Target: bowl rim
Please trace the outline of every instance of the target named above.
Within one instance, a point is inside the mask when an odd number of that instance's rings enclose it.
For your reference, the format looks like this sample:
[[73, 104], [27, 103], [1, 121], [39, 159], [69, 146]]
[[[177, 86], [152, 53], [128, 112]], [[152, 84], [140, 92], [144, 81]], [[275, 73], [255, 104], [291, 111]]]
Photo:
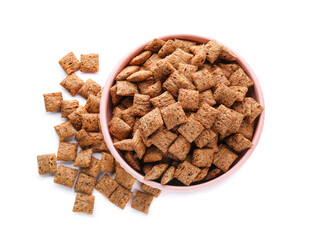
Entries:
[[[265, 116], [265, 106], [263, 94], [261, 87], [257, 78], [251, 67], [249, 65], [237, 52], [228, 47], [237, 57], [236, 61], [245, 71], [253, 81], [256, 95], [256, 99], [264, 109], [259, 118], [257, 123], [252, 141], [253, 146], [244, 153], [244, 154], [232, 168], [218, 177], [206, 182], [190, 186], [178, 186], [162, 185], [159, 183], [154, 181], [144, 180], [144, 176], [136, 171], [122, 158], [118, 151], [114, 146], [109, 130], [107, 121], [108, 99], [110, 98], [109, 91], [113, 84], [117, 75], [128, 63], [136, 55], [143, 50], [143, 49], [152, 39], [151, 40], [141, 44], [118, 62], [108, 77], [105, 83], [100, 102], [100, 122], [103, 135], [108, 148], [118, 163], [130, 174], [140, 182], [161, 190], [165, 190], [177, 192], [184, 192], [200, 190], [214, 185], [224, 180], [233, 174], [243, 166], [243, 165], [249, 158], [255, 149], [260, 139], [263, 128]], [[174, 34], [163, 36], [158, 38], [163, 40], [176, 39], [175, 38], [194, 41], [202, 43], [206, 43], [212, 39], [210, 38], [196, 35], [186, 34]]]

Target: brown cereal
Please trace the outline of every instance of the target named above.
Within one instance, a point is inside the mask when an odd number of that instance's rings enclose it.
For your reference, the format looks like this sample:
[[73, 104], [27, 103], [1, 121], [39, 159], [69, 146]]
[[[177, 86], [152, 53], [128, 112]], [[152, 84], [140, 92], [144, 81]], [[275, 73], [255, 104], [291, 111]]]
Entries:
[[155, 165], [155, 166], [151, 168], [151, 169], [144, 177], [145, 180], [154, 180], [160, 178], [167, 169], [168, 168], [168, 164], [163, 163], [161, 164]]
[[100, 171], [101, 165], [101, 161], [98, 159], [94, 157], [91, 157], [91, 162], [89, 167], [83, 168], [82, 167], [82, 172], [88, 174], [88, 175], [96, 178]]
[[137, 191], [135, 197], [133, 198], [131, 206], [132, 208], [137, 210], [146, 214], [148, 214], [149, 208], [151, 203], [153, 199], [153, 196], [149, 194], [141, 192], [142, 191]]
[[49, 174], [57, 172], [56, 154], [46, 154], [44, 155], [39, 155], [37, 156], [38, 168], [38, 172], [40, 175]]
[[100, 114], [88, 113], [86, 114], [82, 114], [82, 129], [89, 132], [98, 132], [100, 129], [99, 124], [100, 126], [99, 115]]
[[192, 90], [196, 89], [196, 88], [192, 82], [186, 77], [178, 72], [179, 71], [174, 71], [164, 83], [163, 84], [163, 88], [164, 86], [166, 81], [172, 81], [176, 84], [178, 89], [182, 88], [185, 89], [192, 89]]
[[114, 191], [116, 190], [119, 185], [118, 183], [107, 174], [104, 174], [104, 175], [97, 183], [95, 187], [96, 189], [97, 190], [106, 197], [109, 198]]
[[134, 96], [134, 94], [138, 93], [138, 88], [136, 84], [128, 81], [117, 81], [116, 85], [117, 89], [117, 95], [124, 96]]
[[255, 126], [255, 122], [250, 122], [246, 119], [244, 119], [241, 124], [240, 129], [239, 127], [238, 133], [242, 134], [245, 137], [250, 140], [252, 140]]
[[114, 144], [115, 147], [120, 150], [129, 151], [134, 151], [134, 143], [133, 139], [124, 139], [115, 143]]
[[101, 86], [97, 83], [91, 79], [88, 79], [84, 84], [78, 91], [78, 93], [82, 96], [87, 99], [88, 98], [90, 94], [95, 95], [96, 95], [100, 92], [101, 88]]
[[132, 128], [134, 126], [135, 120], [135, 113], [133, 107], [130, 107], [122, 111], [120, 117]]
[[239, 65], [234, 63], [227, 63], [229, 64], [223, 63], [218, 63], [218, 64], [226, 78], [229, 78], [233, 72], [235, 72], [239, 67]]
[[175, 168], [174, 166], [170, 166], [163, 175], [161, 179], [161, 183], [162, 185], [166, 185], [168, 183], [174, 178]]
[[201, 171], [200, 172], [193, 181], [194, 182], [199, 182], [203, 180], [204, 180], [208, 173], [209, 169], [210, 168], [204, 167], [206, 168], [201, 168]]
[[109, 149], [108, 149], [102, 133], [100, 132], [90, 132], [88, 133], [89, 139], [91, 143], [90, 147], [93, 149], [93, 152], [100, 152], [105, 151], [109, 152]]
[[200, 92], [199, 95], [199, 106], [200, 106], [204, 103], [206, 102], [207, 103], [211, 106], [212, 106], [216, 105], [216, 101], [211, 90], [210, 89], [203, 92]]
[[142, 170], [144, 173], [144, 174], [148, 174], [154, 166], [156, 164], [152, 163], [147, 163], [143, 165]]
[[195, 73], [198, 69], [198, 66], [196, 66], [189, 64], [180, 63], [178, 67], [178, 71], [179, 73], [184, 75], [185, 76], [192, 82], [193, 82], [192, 76], [194, 72]]
[[174, 97], [178, 97], [178, 90], [179, 90], [177, 85], [176, 84], [172, 79], [172, 78], [169, 77], [163, 84], [162, 87], [164, 91], [167, 91], [171, 93]]
[[126, 139], [129, 135], [131, 133], [132, 129], [130, 126], [121, 119], [117, 117], [113, 117], [109, 124], [110, 129], [110, 133], [120, 140]]
[[186, 161], [185, 161], [182, 163], [176, 168], [174, 176], [177, 179], [185, 185], [188, 186], [191, 184], [200, 172], [202, 170]]
[[209, 172], [206, 176], [205, 179], [207, 181], [215, 178], [221, 175], [222, 173], [222, 171], [220, 169], [216, 168], [210, 171]]
[[197, 66], [202, 66], [204, 63], [206, 59], [206, 52], [205, 45], [199, 45], [195, 46], [191, 46], [190, 49], [193, 54], [194, 52], [194, 56], [191, 60], [191, 64]]
[[201, 92], [211, 88], [215, 86], [216, 84], [213, 78], [211, 73], [206, 69], [195, 72], [195, 73], [192, 74], [192, 79], [198, 91]]
[[137, 171], [140, 171], [141, 169], [141, 165], [139, 159], [135, 156], [134, 155], [132, 152], [128, 151], [125, 154], [125, 158], [127, 163], [133, 168]]
[[80, 173], [79, 174], [76, 181], [74, 188], [75, 191], [84, 193], [88, 195], [91, 195], [96, 184], [96, 177], [92, 177], [87, 175], [88, 174]]
[[158, 52], [165, 43], [165, 41], [160, 39], [154, 38], [156, 39], [154, 39], [145, 46], [144, 50], [154, 52], [156, 52], [154, 53]]
[[90, 196], [85, 194], [79, 193], [77, 193], [73, 209], [73, 212], [78, 212], [85, 213], [91, 215], [93, 212], [95, 196], [91, 195]]
[[218, 67], [218, 68], [214, 70], [211, 74], [212, 78], [215, 83], [215, 85], [214, 89], [215, 89], [219, 86], [218, 85], [222, 84], [228, 86], [230, 86], [230, 82], [229, 81], [224, 74], [224, 73], [221, 68]]
[[207, 60], [212, 64], [217, 60], [221, 53], [222, 47], [222, 45], [215, 40], [211, 40], [205, 45]]
[[71, 188], [73, 187], [78, 170], [76, 169], [71, 168], [61, 165], [59, 165], [56, 175], [54, 179], [54, 182], [68, 187]]
[[233, 149], [233, 150], [237, 152], [241, 152], [253, 146], [253, 144], [247, 139], [242, 135], [237, 133], [227, 138], [226, 141], [227, 145]]
[[155, 108], [155, 109], [148, 113], [140, 119], [141, 124], [141, 128], [145, 137], [147, 137], [149, 136], [162, 126], [163, 126], [163, 122], [160, 110], [158, 109], [160, 108]]
[[252, 105], [250, 100], [248, 99], [250, 98], [245, 98], [244, 100], [240, 102], [236, 102], [233, 106], [233, 110], [235, 110], [235, 111], [240, 113], [241, 114], [245, 117], [247, 117], [251, 115], [252, 111]]
[[199, 148], [202, 148], [207, 146], [210, 147], [214, 145], [215, 144], [217, 144], [218, 136], [213, 130], [209, 129], [204, 129], [201, 134], [194, 140], [195, 145]]
[[219, 58], [227, 61], [236, 61], [237, 57], [227, 48], [228, 47], [222, 46], [221, 52]]
[[177, 47], [178, 48], [179, 48], [184, 51], [188, 53], [190, 53], [190, 50], [191, 46], [197, 45], [196, 44], [196, 42], [184, 40], [176, 39], [174, 40]]
[[151, 71], [157, 66], [157, 62], [160, 62], [158, 61], [163, 60], [157, 55], [159, 54], [153, 53], [155, 54], [151, 54], [153, 55], [148, 59], [147, 60], [142, 66], [142, 69], [148, 70], [152, 70]]
[[161, 113], [165, 124], [167, 128], [167, 130], [169, 130], [179, 125], [187, 122], [188, 120], [182, 108], [181, 103], [177, 102], [169, 105], [161, 109]]
[[87, 111], [84, 106], [79, 106], [75, 111], [68, 115], [68, 118], [72, 125], [78, 130], [80, 130], [82, 127], [82, 115], [87, 113]]
[[246, 87], [248, 88], [254, 84], [253, 82], [247, 75], [242, 68], [238, 68], [234, 73], [232, 73], [229, 79], [231, 86], [241, 86]]
[[88, 113], [99, 113], [100, 109], [100, 98], [91, 94], [90, 94], [85, 105], [85, 109], [86, 109]]
[[83, 86], [84, 82], [83, 80], [78, 77], [75, 73], [73, 73], [69, 75], [59, 84], [64, 88], [73, 96], [75, 96], [79, 89]]
[[114, 192], [113, 192], [109, 198], [110, 201], [114, 204], [122, 209], [124, 209], [126, 205], [129, 201], [133, 193], [125, 188], [119, 185]]
[[214, 157], [214, 153], [213, 149], [195, 149], [193, 152], [193, 158], [191, 163], [197, 167], [210, 167], [213, 161]]
[[190, 142], [188, 142], [181, 134], [170, 147], [169, 146], [168, 152], [174, 155], [178, 159], [184, 161], [186, 157], [190, 150], [191, 146]]
[[171, 54], [175, 51], [177, 47], [175, 42], [172, 40], [168, 40], [162, 47], [158, 53], [158, 54], [161, 58], [165, 58], [167, 56]]
[[115, 85], [111, 87], [109, 93], [110, 91], [110, 95], [112, 100], [113, 105], [116, 105], [120, 103], [123, 98], [122, 96], [117, 95], [117, 85]]
[[234, 153], [222, 144], [220, 144], [218, 152], [214, 154], [214, 157], [213, 164], [217, 167], [224, 172], [227, 172], [232, 164], [238, 157], [238, 155]]
[[205, 128], [210, 128], [214, 123], [219, 114], [219, 111], [208, 104], [207, 103], [203, 103], [200, 107], [195, 115], [196, 120], [200, 122]]
[[159, 196], [161, 192], [161, 190], [156, 188], [154, 188], [143, 183], [142, 182], [140, 189], [146, 192], [147, 193], [152, 195], [156, 197], [156, 198], [159, 197]]
[[231, 86], [230, 89], [231, 89], [237, 93], [236, 101], [243, 101], [247, 93], [248, 89], [247, 87], [237, 86]]
[[179, 89], [178, 101], [181, 103], [183, 109], [186, 110], [191, 111], [195, 111], [198, 109], [199, 105], [199, 92], [195, 90], [181, 89]]
[[155, 81], [157, 81], [164, 82], [175, 70], [175, 68], [168, 62], [163, 62], [163, 63], [157, 66], [153, 69], [153, 76]]
[[114, 157], [110, 154], [105, 152], [103, 152], [101, 158], [101, 169], [100, 167], [101, 172], [108, 172], [113, 173], [115, 170], [115, 161]]
[[116, 166], [116, 170], [115, 179], [116, 182], [124, 187], [129, 190], [131, 190], [135, 181], [135, 178], [134, 178], [121, 167], [120, 166]]
[[61, 92], [57, 92], [55, 93], [51, 93], [43, 94], [44, 98], [46, 112], [60, 111], [59, 110], [61, 109], [61, 105], [63, 98], [62, 99], [62, 94]]
[[151, 108], [150, 97], [151, 96], [139, 94], [135, 94], [134, 96], [133, 103], [133, 111], [136, 117], [137, 116], [143, 116], [149, 112], [150, 112]]
[[172, 95], [167, 91], [154, 98], [150, 99], [150, 101], [152, 104], [154, 106], [158, 108], [163, 108], [176, 102]]
[[82, 150], [78, 153], [73, 166], [76, 167], [89, 167], [91, 163], [91, 158], [93, 151], [90, 147], [89, 149], [83, 150]]
[[256, 101], [252, 98], [250, 97], [247, 98], [248, 100], [251, 104], [251, 114], [248, 119], [250, 123], [251, 122], [255, 122], [253, 121], [261, 114], [264, 109], [264, 107], [262, 106]]
[[62, 118], [66, 118], [79, 107], [79, 102], [76, 100], [63, 100], [61, 106], [61, 116]]
[[233, 105], [237, 98], [237, 92], [236, 92], [227, 86], [223, 84], [219, 84], [216, 89], [214, 93], [214, 97], [216, 101], [218, 104], [222, 104], [228, 107], [230, 107]]
[[154, 146], [151, 146], [151, 147], [147, 149], [147, 151], [144, 156], [143, 161], [146, 162], [154, 162], [161, 161], [163, 156], [163, 154], [159, 149]]
[[70, 52], [61, 59], [60, 58], [59, 63], [66, 73], [69, 75], [74, 72], [78, 70], [80, 67], [80, 63], [76, 57], [73, 52]]
[[152, 54], [152, 52], [150, 51], [145, 51], [141, 53], [132, 59], [129, 63], [129, 65], [142, 65]]
[[76, 143], [60, 142], [59, 145], [57, 156], [57, 160], [68, 161], [75, 161], [77, 153], [78, 146]]
[[136, 153], [138, 158], [141, 160], [146, 151], [146, 147], [143, 140], [143, 135], [141, 130], [139, 129], [134, 133], [133, 138], [133, 149]]
[[178, 69], [179, 63], [184, 63], [189, 64], [191, 59], [192, 59], [193, 55], [188, 53], [184, 51], [179, 48], [177, 48], [173, 53], [165, 57], [163, 61], [162, 59], [162, 63], [166, 61], [173, 65], [174, 68]]
[[132, 74], [129, 77], [128, 76], [126, 80], [130, 82], [139, 82], [144, 81], [148, 79], [153, 76], [153, 75], [152, 71], [146, 70], [140, 70]]
[[166, 153], [171, 144], [174, 142], [177, 137], [178, 136], [170, 131], [169, 131], [164, 128], [161, 128], [152, 135], [151, 134], [150, 141], [150, 142], [164, 153]]
[[120, 80], [124, 80], [132, 74], [138, 71], [139, 71], [140, 67], [139, 69], [139, 66], [129, 66], [125, 68], [116, 76], [115, 80], [117, 81]]
[[140, 89], [142, 93], [142, 94], [147, 95], [148, 95], [152, 98], [157, 96], [161, 94], [162, 92], [162, 85], [160, 81], [157, 81], [152, 84], [147, 86], [147, 87], [142, 90]]
[[181, 134], [191, 143], [201, 134], [204, 129], [203, 125], [197, 121], [192, 117], [188, 117], [188, 122], [181, 125], [178, 129], [179, 133]]
[[94, 53], [90, 53], [92, 54], [81, 54], [81, 58], [80, 71], [83, 72], [98, 72], [99, 70], [99, 55]]
[[72, 124], [68, 121], [65, 122], [54, 127], [56, 132], [58, 136], [60, 141], [64, 141], [64, 140], [73, 136], [77, 133], [75, 129]]

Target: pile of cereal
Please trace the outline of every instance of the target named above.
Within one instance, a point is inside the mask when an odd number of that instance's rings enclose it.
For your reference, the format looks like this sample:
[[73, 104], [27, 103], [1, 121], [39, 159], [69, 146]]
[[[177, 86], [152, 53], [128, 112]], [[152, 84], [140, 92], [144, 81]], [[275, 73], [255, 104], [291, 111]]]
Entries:
[[211, 180], [228, 171], [237, 161], [239, 155], [252, 146], [251, 142], [254, 132], [256, 120], [263, 110], [262, 106], [252, 98], [246, 96], [249, 88], [255, 84], [236, 61], [236, 56], [226, 47], [214, 40], [204, 44], [178, 39], [164, 41], [160, 39], [153, 39], [139, 55], [135, 56], [121, 72], [115, 77], [115, 84], [109, 89], [113, 106], [113, 116], [109, 124], [109, 129], [113, 138], [114, 146], [120, 150], [129, 165], [137, 171], [145, 175], [144, 179], [157, 181], [162, 184], [179, 185], [183, 184], [187, 186]]
[[[54, 182], [74, 189], [77, 193], [73, 210], [75, 212], [80, 212], [92, 214], [93, 210], [95, 197], [92, 194], [94, 188], [106, 197], [113, 203], [122, 209], [126, 206], [133, 194], [132, 189], [135, 179], [130, 175], [116, 162], [114, 158], [109, 152], [100, 129], [99, 114], [100, 99], [102, 88], [99, 84], [90, 79], [85, 82], [74, 73], [79, 69], [83, 72], [99, 72], [99, 61], [98, 54], [93, 54], [81, 55], [81, 60], [80, 62], [71, 51], [58, 62], [68, 75], [60, 84], [64, 88], [73, 96], [79, 94], [87, 100], [85, 106], [80, 106], [78, 100], [63, 100], [62, 93], [60, 92], [44, 94], [45, 107], [47, 112], [61, 111], [61, 118], [68, 118], [66, 121], [54, 127], [59, 139], [59, 146], [57, 154], [49, 154], [37, 156], [38, 168], [39, 175], [48, 174], [55, 174]], [[158, 197], [161, 191], [144, 184], [141, 184], [141, 191], [137, 191], [132, 201], [131, 207], [146, 214], [154, 197]], [[57, 161], [66, 161], [75, 164], [71, 167], [60, 165], [57, 167]], [[92, 153], [101, 153], [101, 159], [94, 158]], [[76, 142], [68, 142], [75, 136]]]

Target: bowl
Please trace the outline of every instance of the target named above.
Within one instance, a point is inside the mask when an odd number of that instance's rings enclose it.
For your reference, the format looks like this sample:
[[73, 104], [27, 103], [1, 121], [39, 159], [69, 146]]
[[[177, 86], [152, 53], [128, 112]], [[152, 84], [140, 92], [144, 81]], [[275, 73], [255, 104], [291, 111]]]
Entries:
[[[154, 181], [144, 180], [144, 176], [135, 170], [128, 164], [126, 162], [119, 151], [114, 147], [111, 135], [110, 136], [108, 125], [112, 116], [112, 105], [109, 93], [109, 89], [113, 86], [114, 80], [118, 73], [127, 65], [130, 60], [141, 52], [148, 42], [143, 44], [142, 44], [133, 51], [124, 57], [116, 66], [111, 73], [106, 81], [100, 102], [100, 122], [105, 141], [112, 155], [126, 171], [139, 181], [152, 187], [164, 190], [181, 192], [181, 191], [185, 192], [203, 189], [224, 180], [236, 172], [248, 159], [255, 149], [257, 145], [261, 135], [263, 127], [265, 114], [265, 109], [261, 114], [257, 120], [256, 127], [252, 141], [253, 145], [250, 149], [242, 153], [230, 169], [230, 170], [218, 177], [206, 182], [190, 186], [182, 186], [162, 185], [159, 183]], [[250, 67], [241, 56], [234, 51], [230, 50], [237, 56], [237, 62], [245, 71], [249, 77], [253, 80], [254, 84], [248, 91], [248, 95], [252, 97], [265, 108], [262, 90], [256, 76]], [[183, 34], [179, 34], [177, 35], [171, 35], [160, 37], [158, 38], [165, 40], [178, 38], [179, 39], [195, 41], [201, 43], [206, 43], [212, 39], [200, 36]]]

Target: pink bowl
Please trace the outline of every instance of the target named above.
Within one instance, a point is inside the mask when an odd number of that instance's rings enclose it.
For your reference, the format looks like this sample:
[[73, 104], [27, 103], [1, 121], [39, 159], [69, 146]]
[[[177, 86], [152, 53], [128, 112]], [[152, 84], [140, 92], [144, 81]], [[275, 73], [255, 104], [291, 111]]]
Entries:
[[[126, 56], [118, 63], [106, 81], [100, 103], [100, 121], [104, 137], [107, 145], [110, 151], [115, 158], [125, 170], [139, 181], [151, 186], [162, 190], [177, 191], [190, 191], [197, 190], [208, 187], [225, 179], [237, 171], [247, 160], [253, 152], [258, 143], [262, 132], [264, 121], [264, 110], [258, 119], [252, 142], [253, 146], [241, 155], [236, 163], [229, 171], [214, 179], [207, 182], [191, 186], [178, 186], [162, 185], [157, 182], [144, 180], [144, 177], [130, 166], [126, 162], [119, 151], [114, 147], [111, 136], [109, 132], [108, 124], [112, 116], [112, 108], [111, 99], [109, 93], [109, 89], [113, 86], [114, 80], [117, 75], [128, 63], [132, 58], [142, 51], [147, 43], [144, 43]], [[254, 82], [254, 86], [250, 88], [248, 94], [261, 104], [264, 108], [264, 103], [263, 94], [260, 85], [256, 76], [250, 67], [234, 50], [233, 52], [237, 57], [237, 61], [240, 65]], [[166, 40], [175, 38], [194, 41], [202, 43], [206, 43], [212, 39], [193, 35], [180, 34], [178, 35], [170, 35], [159, 38], [165, 40]]]

